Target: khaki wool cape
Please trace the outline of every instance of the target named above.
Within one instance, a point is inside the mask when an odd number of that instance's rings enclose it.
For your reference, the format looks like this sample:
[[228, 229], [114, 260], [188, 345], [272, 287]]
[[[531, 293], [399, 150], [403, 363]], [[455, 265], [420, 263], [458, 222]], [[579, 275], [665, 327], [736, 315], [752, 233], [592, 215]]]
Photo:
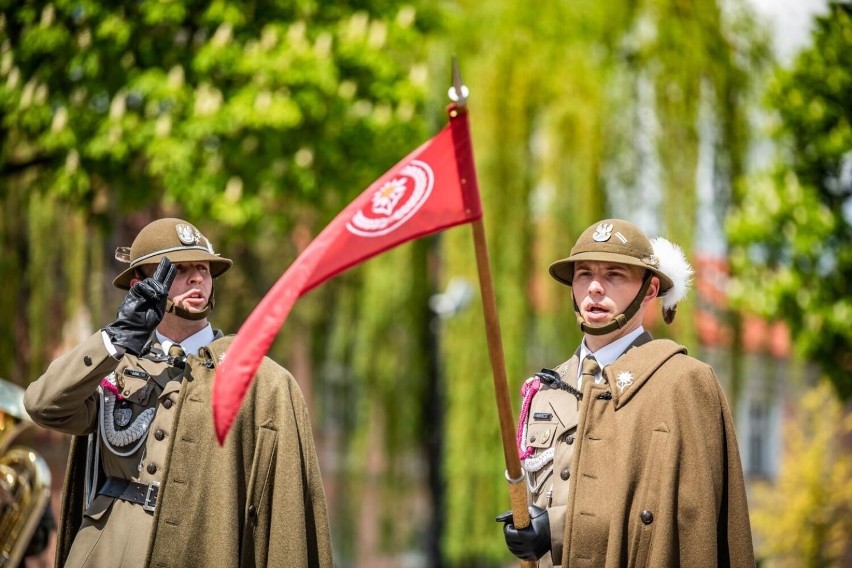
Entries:
[[[553, 563], [567, 567], [753, 568], [755, 564], [743, 473], [733, 423], [723, 391], [711, 367], [687, 355], [685, 348], [669, 340], [654, 340], [645, 332], [624, 354], [602, 371], [606, 382], [584, 381], [581, 402], [563, 390], [543, 386], [533, 399], [527, 433], [537, 454], [551, 447], [556, 450], [555, 467], [542, 486], [554, 488], [549, 497], [543, 489], [533, 501], [550, 508], [553, 549]], [[576, 388], [579, 361], [577, 354], [556, 369], [565, 382]], [[535, 423], [535, 416], [550, 418], [546, 423]], [[550, 565], [550, 554], [542, 560]], [[541, 436], [548, 430], [553, 436]]]
[[[329, 567], [333, 565], [325, 498], [308, 414], [302, 394], [291, 374], [267, 357], [263, 360], [222, 448], [216, 439], [212, 413], [212, 391], [215, 368], [234, 337], [229, 335], [202, 348], [199, 357], [188, 358], [169, 456], [168, 472], [160, 489], [145, 565], [158, 568], [213, 567]], [[55, 565], [62, 566], [82, 520], [86, 437], [75, 437], [68, 462]]]

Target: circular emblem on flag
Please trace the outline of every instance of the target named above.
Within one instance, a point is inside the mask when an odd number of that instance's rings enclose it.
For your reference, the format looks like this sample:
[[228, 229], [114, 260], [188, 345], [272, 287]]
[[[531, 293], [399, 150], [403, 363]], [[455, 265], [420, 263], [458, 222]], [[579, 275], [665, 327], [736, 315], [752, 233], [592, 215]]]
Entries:
[[387, 181], [380, 185], [373, 194], [368, 205], [357, 211], [346, 226], [349, 231], [359, 236], [374, 237], [386, 235], [401, 226], [418, 211], [430, 196], [434, 185], [434, 173], [427, 163], [417, 160], [412, 160]]

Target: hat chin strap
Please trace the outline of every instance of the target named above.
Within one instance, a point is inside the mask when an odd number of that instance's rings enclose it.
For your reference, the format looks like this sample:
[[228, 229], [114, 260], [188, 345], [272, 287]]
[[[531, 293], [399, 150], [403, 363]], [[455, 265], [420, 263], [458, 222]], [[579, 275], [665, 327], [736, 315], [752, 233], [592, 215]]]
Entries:
[[183, 319], [195, 321], [207, 318], [212, 311], [215, 304], [215, 290], [211, 290], [211, 296], [204, 310], [197, 312], [191, 312], [180, 307], [175, 304], [169, 299], [166, 303], [165, 312], [174, 314]]
[[639, 309], [650, 285], [653, 274], [648, 270], [639, 291], [631, 303], [624, 312], [618, 315], [610, 323], [600, 326], [593, 326], [584, 320], [575, 299], [574, 304], [574, 309], [579, 327], [586, 334], [598, 336], [608, 334], [623, 327], [635, 316]]
[[206, 318], [212, 310], [212, 306], [209, 302], [204, 310], [199, 312], [191, 312], [175, 305], [171, 300], [167, 300], [165, 312], [172, 313], [180, 318], [194, 321]]

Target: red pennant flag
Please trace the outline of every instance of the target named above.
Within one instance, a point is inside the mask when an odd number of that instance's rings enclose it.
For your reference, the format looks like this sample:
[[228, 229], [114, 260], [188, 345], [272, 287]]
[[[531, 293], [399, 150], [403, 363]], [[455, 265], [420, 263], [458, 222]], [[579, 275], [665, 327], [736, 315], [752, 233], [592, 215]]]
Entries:
[[242, 325], [221, 364], [217, 367], [213, 389], [213, 414], [218, 441], [222, 444], [234, 420], [257, 369], [298, 298], [318, 285], [351, 267], [402, 243], [464, 223], [475, 221], [482, 215], [471, 146], [467, 113], [450, 106], [450, 125], [419, 147], [372, 184], [340, 213], [309, 245], [274, 285]]

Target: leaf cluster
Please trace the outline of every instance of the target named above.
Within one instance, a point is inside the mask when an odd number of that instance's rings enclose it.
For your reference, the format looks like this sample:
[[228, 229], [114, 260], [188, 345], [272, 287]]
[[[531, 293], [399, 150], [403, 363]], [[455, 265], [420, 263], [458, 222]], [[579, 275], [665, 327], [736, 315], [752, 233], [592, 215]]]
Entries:
[[852, 7], [844, 3], [832, 3], [828, 14], [818, 18], [812, 46], [800, 54], [791, 69], [778, 69], [767, 97], [778, 118], [776, 134], [781, 153], [775, 171], [769, 176], [757, 176], [741, 188], [740, 205], [728, 223], [732, 263], [740, 278], [734, 296], [763, 316], [787, 321], [800, 355], [817, 362], [845, 400], [852, 397], [852, 357], [848, 354], [852, 339], [852, 298], [848, 284], [852, 278], [852, 104]]
[[420, 62], [422, 34], [431, 26], [428, 15], [420, 19], [416, 5], [366, 1], [355, 7], [339, 2], [156, 1], [117, 4], [90, 0], [6, 4], [0, 22], [0, 175], [19, 174], [39, 167], [35, 189], [57, 193], [77, 203], [101, 203], [100, 214], [130, 212], [163, 199], [194, 219], [208, 218], [236, 228], [263, 221], [286, 226], [301, 204], [335, 211], [375, 175], [378, 166], [392, 164], [403, 141], [423, 138], [423, 93], [428, 74]]

